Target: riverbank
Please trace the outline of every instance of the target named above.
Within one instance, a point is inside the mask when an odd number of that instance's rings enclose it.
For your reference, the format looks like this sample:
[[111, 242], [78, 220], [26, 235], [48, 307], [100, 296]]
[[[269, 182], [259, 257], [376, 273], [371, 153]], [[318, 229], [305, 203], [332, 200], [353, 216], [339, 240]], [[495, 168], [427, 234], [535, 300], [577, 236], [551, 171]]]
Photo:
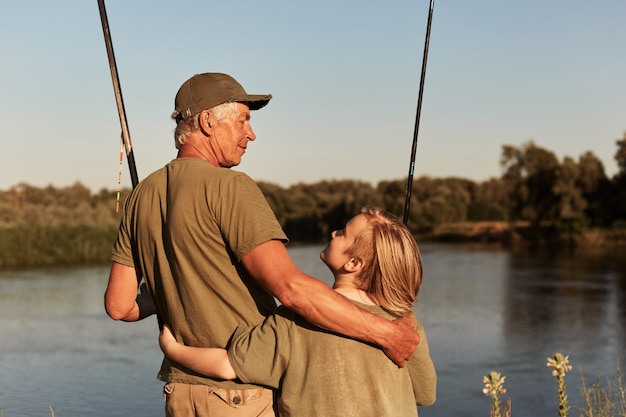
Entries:
[[[28, 267], [70, 265], [92, 265], [107, 264], [110, 259], [111, 247], [117, 232], [117, 223], [96, 225], [49, 225], [27, 224], [0, 227], [0, 269]], [[626, 227], [616, 227], [610, 230], [596, 229], [589, 229], [583, 232], [568, 235], [548, 227], [533, 229], [526, 223], [484, 222], [458, 222], [441, 224], [430, 233], [416, 236], [419, 242], [470, 243], [496, 245], [509, 248], [537, 246], [546, 248], [573, 247], [587, 248], [626, 247]], [[309, 244], [293, 239], [291, 245]]]
[[605, 247], [610, 246], [626, 247], [626, 228], [623, 224], [610, 229], [592, 228], [575, 233], [564, 233], [556, 230], [548, 225], [538, 229], [531, 228], [528, 222], [481, 221], [479, 222], [461, 222], [445, 223], [438, 226], [429, 234], [419, 236], [420, 240], [452, 243], [457, 242], [470, 242], [502, 245], [508, 247], [521, 247], [539, 243], [545, 246]]

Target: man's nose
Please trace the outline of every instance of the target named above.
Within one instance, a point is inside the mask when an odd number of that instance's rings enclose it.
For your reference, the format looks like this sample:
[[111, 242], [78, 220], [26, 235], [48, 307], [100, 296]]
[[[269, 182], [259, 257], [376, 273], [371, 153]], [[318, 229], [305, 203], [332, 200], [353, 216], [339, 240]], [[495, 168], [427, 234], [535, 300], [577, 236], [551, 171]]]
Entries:
[[256, 136], [254, 132], [250, 126], [249, 128], [246, 137], [249, 139], [247, 140], [254, 141], [256, 138]]

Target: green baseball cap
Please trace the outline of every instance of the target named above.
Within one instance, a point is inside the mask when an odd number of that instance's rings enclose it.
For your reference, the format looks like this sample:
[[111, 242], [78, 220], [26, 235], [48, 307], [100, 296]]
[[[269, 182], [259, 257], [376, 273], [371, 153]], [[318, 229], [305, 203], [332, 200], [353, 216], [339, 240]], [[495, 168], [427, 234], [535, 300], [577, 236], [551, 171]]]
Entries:
[[251, 95], [247, 94], [243, 87], [232, 77], [226, 74], [220, 73], [204, 73], [195, 75], [183, 83], [176, 95], [175, 100], [175, 110], [172, 116], [177, 122], [181, 120], [197, 114], [203, 110], [208, 109], [227, 102], [238, 102], [247, 104], [250, 110], [257, 110], [267, 105], [272, 97], [271, 94], [263, 95]]

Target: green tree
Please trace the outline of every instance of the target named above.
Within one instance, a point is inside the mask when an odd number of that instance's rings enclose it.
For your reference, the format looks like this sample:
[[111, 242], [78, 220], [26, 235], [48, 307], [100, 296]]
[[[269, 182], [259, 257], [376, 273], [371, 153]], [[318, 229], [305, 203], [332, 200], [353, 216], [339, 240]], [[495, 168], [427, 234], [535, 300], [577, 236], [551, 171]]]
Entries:
[[530, 221], [533, 227], [537, 228], [545, 221], [552, 221], [558, 218], [558, 211], [561, 203], [554, 191], [559, 171], [559, 163], [553, 152], [537, 147], [532, 140], [518, 148], [508, 145], [504, 145], [500, 162], [504, 172], [502, 179], [506, 184], [509, 197], [512, 218]]
[[493, 178], [478, 184], [477, 184], [472, 202], [468, 209], [467, 217], [469, 221], [506, 221], [509, 219], [508, 214], [508, 198], [503, 180]]
[[426, 176], [422, 176], [414, 181], [408, 222], [411, 229], [419, 233], [427, 233], [433, 230], [437, 225], [447, 222], [458, 222], [467, 220], [468, 207], [471, 203], [475, 185], [472, 181], [464, 179], [454, 178], [437, 179]]
[[580, 179], [580, 169], [578, 164], [570, 157], [566, 157], [557, 172], [557, 176], [553, 190], [558, 200], [558, 214], [554, 221], [562, 229], [568, 230], [570, 234], [575, 231], [580, 231], [586, 222], [585, 210], [587, 207], [587, 203], [582, 194], [582, 190], [577, 185]]
[[626, 132], [624, 132], [622, 139], [616, 141], [617, 149], [614, 158], [618, 166], [618, 171], [612, 182], [612, 191], [610, 196], [606, 201], [607, 206], [611, 209], [611, 216], [612, 223], [619, 223], [623, 225], [626, 221], [626, 138]]
[[616, 140], [616, 144], [618, 148], [615, 154], [614, 158], [618, 165], [619, 170], [618, 175], [622, 176], [626, 175], [626, 131], [625, 131], [622, 139]]
[[[406, 189], [407, 179], [402, 180], [382, 181], [378, 183], [376, 190], [381, 199], [381, 205], [401, 219], [404, 217], [404, 208], [406, 197]], [[416, 200], [414, 196], [411, 196], [411, 207]], [[409, 221], [408, 226], [412, 229], [413, 225], [411, 221]]]
[[604, 167], [601, 161], [590, 150], [579, 157], [578, 164], [578, 178], [575, 184], [580, 190], [586, 202], [585, 216], [590, 225], [597, 226], [602, 226], [610, 224], [610, 209], [608, 209], [606, 202], [610, 195], [610, 182], [606, 175]]

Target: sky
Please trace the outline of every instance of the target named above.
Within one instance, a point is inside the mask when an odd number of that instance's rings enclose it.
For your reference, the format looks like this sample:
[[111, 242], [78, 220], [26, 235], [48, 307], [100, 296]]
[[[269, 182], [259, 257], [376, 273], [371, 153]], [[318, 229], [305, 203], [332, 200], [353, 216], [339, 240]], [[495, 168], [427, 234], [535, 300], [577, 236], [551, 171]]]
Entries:
[[[272, 94], [274, 98], [266, 108], [252, 113], [252, 126], [257, 136], [237, 168], [257, 180], [282, 185], [349, 179], [370, 182], [407, 178], [409, 170], [430, 1], [280, 0], [196, 1], [106, 0], [106, 9], [130, 134], [140, 180], [176, 157], [171, 116], [175, 94], [182, 83], [197, 72], [225, 72], [235, 77], [250, 94]], [[458, 177], [481, 181], [502, 175], [499, 162], [503, 145], [521, 146], [531, 140], [563, 159], [592, 151], [603, 163], [608, 176], [616, 174], [615, 143], [626, 133], [626, 0], [436, 0], [434, 5], [415, 164], [414, 176]], [[94, 190], [118, 188], [121, 130], [97, 0], [0, 0], [0, 190], [20, 184], [62, 187], [80, 183]], [[122, 166], [122, 187], [132, 186], [125, 157]]]

